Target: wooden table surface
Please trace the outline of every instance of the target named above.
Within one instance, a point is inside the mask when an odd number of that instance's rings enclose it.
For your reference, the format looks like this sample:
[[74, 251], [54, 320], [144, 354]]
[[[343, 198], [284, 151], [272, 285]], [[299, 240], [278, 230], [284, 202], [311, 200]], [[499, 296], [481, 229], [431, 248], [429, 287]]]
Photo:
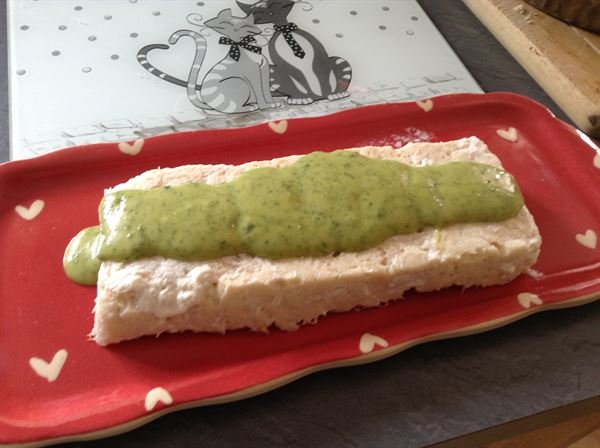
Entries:
[[585, 31], [565, 23], [536, 9], [522, 0], [462, 0], [469, 8], [557, 103], [579, 127], [587, 133], [600, 138], [600, 35]]
[[[440, 447], [490, 446], [496, 448], [521, 445], [502, 439], [581, 418], [590, 424], [600, 413], [600, 301], [580, 307], [542, 313], [493, 331], [473, 336], [421, 345], [377, 363], [317, 373], [267, 394], [234, 403], [182, 411], [168, 415], [131, 432], [111, 438], [67, 446], [98, 447], [124, 446], [134, 448], [194, 446], [244, 447], [248, 446], [419, 447], [441, 442]], [[546, 105], [560, 118], [569, 121], [566, 116], [459, 0], [420, 0], [421, 4], [485, 91], [509, 91], [528, 96]], [[8, 128], [6, 40], [0, 37], [0, 162], [8, 160]], [[0, 34], [5, 35], [5, 10], [0, 6]], [[529, 441], [527, 446], [568, 446], [554, 444], [536, 445]]]

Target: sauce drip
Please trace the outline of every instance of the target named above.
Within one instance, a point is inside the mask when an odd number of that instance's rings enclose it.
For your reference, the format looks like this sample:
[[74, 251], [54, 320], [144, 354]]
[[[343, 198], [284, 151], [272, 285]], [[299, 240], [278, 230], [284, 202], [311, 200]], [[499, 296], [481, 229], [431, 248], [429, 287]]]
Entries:
[[65, 251], [64, 264], [67, 275], [77, 283], [95, 284], [100, 261], [107, 260], [126, 262], [154, 256], [183, 260], [202, 260], [243, 253], [272, 259], [308, 256], [323, 256], [331, 253], [361, 251], [375, 246], [394, 235], [418, 232], [427, 227], [441, 228], [458, 223], [495, 222], [514, 217], [523, 206], [523, 198], [512, 176], [500, 168], [472, 162], [453, 162], [437, 166], [414, 167], [394, 161], [372, 159], [351, 151], [336, 151], [332, 153], [314, 152], [283, 168], [257, 168], [243, 173], [233, 181], [216, 185], [197, 183], [143, 190], [115, 191], [105, 196], [100, 206], [100, 226], [85, 229], [76, 236]]

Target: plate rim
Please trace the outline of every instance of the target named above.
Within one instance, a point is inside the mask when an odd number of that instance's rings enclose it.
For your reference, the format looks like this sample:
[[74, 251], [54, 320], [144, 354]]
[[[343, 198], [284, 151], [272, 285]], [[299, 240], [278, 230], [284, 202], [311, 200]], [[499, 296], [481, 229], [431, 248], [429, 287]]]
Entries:
[[[174, 132], [147, 137], [139, 137], [145, 141], [154, 142], [175, 137], [185, 137], [200, 133], [227, 132], [245, 129], [257, 129], [263, 127], [269, 123], [284, 120], [295, 122], [341, 116], [354, 113], [359, 110], [368, 110], [387, 106], [394, 107], [402, 107], [408, 104], [417, 104], [422, 101], [430, 100], [455, 103], [454, 106], [468, 105], [482, 101], [517, 105], [538, 110], [559, 125], [562, 129], [575, 137], [600, 155], [600, 147], [593, 142], [592, 138], [574, 126], [557, 117], [548, 107], [533, 99], [516, 93], [505, 91], [473, 93], [459, 93], [436, 95], [419, 100], [386, 102], [352, 107], [327, 114], [303, 117], [283, 118], [279, 120], [270, 120], [260, 123], [230, 128], [214, 129], [203, 129], [188, 131]], [[99, 153], [102, 158], [111, 156], [110, 147], [125, 142], [130, 142], [134, 140], [116, 140], [109, 142], [105, 142], [66, 147], [40, 155], [25, 159], [11, 160], [0, 163], [0, 179], [4, 170], [28, 168], [36, 168], [36, 165], [46, 165], [68, 161], [69, 157], [89, 156], [89, 151], [94, 150]]]
[[373, 363], [391, 357], [422, 344], [476, 335], [504, 327], [533, 315], [544, 312], [578, 307], [592, 303], [600, 299], [600, 291], [576, 297], [559, 302], [540, 305], [499, 318], [457, 329], [413, 339], [400, 343], [349, 358], [311, 366], [262, 383], [232, 393], [196, 400], [185, 402], [171, 406], [167, 406], [155, 412], [150, 412], [142, 416], [122, 423], [98, 430], [30, 442], [11, 444], [0, 443], [0, 448], [36, 448], [54, 445], [60, 443], [97, 440], [127, 433], [166, 415], [183, 410], [230, 403], [258, 396], [273, 391], [318, 372]]

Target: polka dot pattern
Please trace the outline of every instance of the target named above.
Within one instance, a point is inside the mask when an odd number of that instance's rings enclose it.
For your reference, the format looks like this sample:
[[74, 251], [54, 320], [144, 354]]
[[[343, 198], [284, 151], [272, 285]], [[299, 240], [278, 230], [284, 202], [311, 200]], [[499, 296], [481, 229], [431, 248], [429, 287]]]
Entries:
[[241, 54], [240, 47], [242, 47], [257, 54], [261, 54], [262, 50], [260, 47], [250, 44], [257, 41], [253, 36], [247, 36], [243, 38], [238, 42], [234, 41], [231, 39], [224, 36], [219, 39], [219, 44], [224, 45], [231, 45], [228, 55], [236, 61], [239, 61]]
[[298, 26], [294, 23], [290, 23], [286, 25], [275, 25], [274, 28], [277, 31], [282, 32], [285, 40], [292, 50], [295, 56], [301, 59], [305, 57], [305, 52], [298, 43], [293, 36], [291, 32], [298, 30]]

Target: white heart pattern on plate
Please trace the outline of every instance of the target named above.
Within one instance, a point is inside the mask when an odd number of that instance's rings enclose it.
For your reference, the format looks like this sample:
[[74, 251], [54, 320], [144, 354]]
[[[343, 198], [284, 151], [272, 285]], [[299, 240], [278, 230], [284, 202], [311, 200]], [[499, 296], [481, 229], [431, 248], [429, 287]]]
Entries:
[[378, 336], [368, 333], [366, 333], [361, 336], [359, 344], [359, 348], [360, 352], [364, 354], [369, 353], [373, 351], [376, 345], [383, 347], [388, 347], [389, 345], [388, 341]]
[[16, 213], [22, 218], [29, 221], [35, 219], [41, 212], [44, 208], [45, 204], [44, 200], [38, 199], [33, 202], [29, 208], [22, 205], [17, 205], [15, 208]]
[[287, 120], [283, 120], [279, 121], [272, 121], [268, 123], [269, 128], [278, 134], [282, 134], [286, 132], [287, 130], [288, 124]]
[[542, 305], [543, 303], [542, 299], [538, 295], [531, 293], [526, 292], [518, 294], [517, 298], [520, 305], [524, 308], [529, 309], [533, 305]]
[[150, 412], [157, 404], [157, 403], [161, 402], [166, 405], [170, 405], [174, 402], [169, 392], [165, 389], [161, 387], [155, 387], [149, 391], [146, 395], [145, 400], [145, 409]]
[[138, 139], [131, 144], [127, 142], [120, 142], [118, 145], [119, 150], [124, 154], [131, 155], [131, 156], [136, 155], [141, 151], [144, 144], [144, 139]]
[[518, 135], [517, 130], [513, 127], [511, 127], [507, 129], [498, 129], [496, 132], [500, 137], [508, 141], [512, 142], [516, 142], [518, 138]]
[[597, 246], [597, 234], [591, 229], [587, 229], [585, 234], [576, 234], [575, 238], [577, 242], [586, 247], [590, 249], [595, 249]]
[[68, 355], [67, 350], [63, 349], [59, 349], [55, 354], [50, 362], [47, 362], [40, 358], [34, 357], [30, 358], [29, 363], [32, 369], [41, 377], [45, 378], [48, 382], [52, 382], [56, 380], [61, 372]]
[[430, 99], [426, 99], [428, 100], [417, 101], [416, 103], [423, 111], [428, 112], [432, 110], [434, 105], [433, 101]]

